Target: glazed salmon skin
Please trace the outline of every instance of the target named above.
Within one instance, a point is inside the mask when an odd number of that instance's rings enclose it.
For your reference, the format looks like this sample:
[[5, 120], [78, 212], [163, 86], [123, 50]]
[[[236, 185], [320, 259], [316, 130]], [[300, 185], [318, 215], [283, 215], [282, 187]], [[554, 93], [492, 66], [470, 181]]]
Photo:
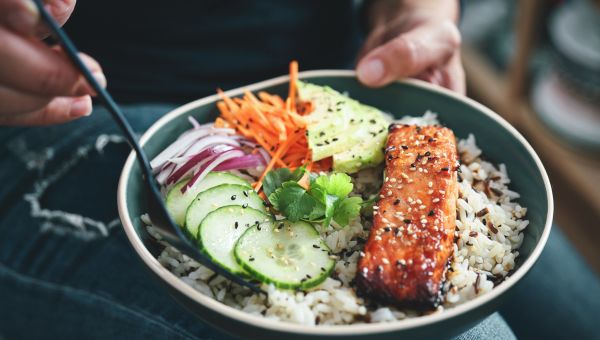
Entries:
[[458, 189], [457, 176], [458, 162], [455, 136], [450, 129], [438, 126], [391, 125], [385, 151], [386, 157], [385, 177], [378, 203], [374, 207], [373, 226], [359, 262], [356, 280], [358, 290], [363, 296], [393, 304], [399, 307], [408, 307], [423, 310], [436, 308], [441, 300], [441, 288], [444, 281], [449, 258], [453, 252], [453, 247]]

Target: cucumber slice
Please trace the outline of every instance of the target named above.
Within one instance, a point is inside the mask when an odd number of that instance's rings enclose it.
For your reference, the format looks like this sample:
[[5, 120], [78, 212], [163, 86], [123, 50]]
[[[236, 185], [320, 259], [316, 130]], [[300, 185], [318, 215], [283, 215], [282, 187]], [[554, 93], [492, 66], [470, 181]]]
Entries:
[[198, 239], [200, 249], [204, 252], [215, 262], [224, 268], [235, 274], [244, 272], [242, 268], [237, 264], [233, 254], [233, 250], [238, 239], [248, 228], [258, 225], [266, 227], [272, 226], [272, 218], [259, 210], [237, 206], [224, 206], [209, 213], [202, 221], [199, 228]]
[[302, 221], [293, 223], [286, 221], [277, 221], [270, 225], [250, 228], [240, 237], [234, 250], [234, 256], [241, 267], [257, 279], [265, 283], [271, 283], [281, 289], [305, 289], [316, 286], [325, 280], [333, 270], [335, 262], [329, 255], [330, 250], [317, 231], [311, 224]]
[[185, 179], [180, 181], [171, 188], [167, 194], [166, 199], [166, 203], [167, 209], [176, 223], [183, 227], [185, 222], [185, 218], [187, 209], [197, 195], [201, 192], [222, 184], [237, 184], [250, 188], [250, 183], [239, 177], [226, 172], [211, 172], [205, 176], [205, 178], [192, 188], [188, 189], [184, 194], [180, 190], [188, 183], [189, 179]]
[[252, 189], [245, 186], [234, 184], [222, 184], [204, 191], [199, 194], [193, 201], [187, 209], [185, 223], [185, 228], [191, 236], [198, 238], [198, 229], [203, 219], [211, 212], [221, 207], [231, 205], [239, 205], [243, 207], [256, 209], [263, 212], [267, 212], [263, 201]]

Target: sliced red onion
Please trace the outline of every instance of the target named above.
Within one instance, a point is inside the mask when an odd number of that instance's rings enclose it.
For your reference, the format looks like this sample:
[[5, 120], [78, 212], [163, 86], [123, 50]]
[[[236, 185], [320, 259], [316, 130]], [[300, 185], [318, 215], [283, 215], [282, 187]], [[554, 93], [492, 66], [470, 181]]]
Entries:
[[153, 173], [156, 174], [162, 172], [166, 169], [171, 166], [171, 163], [167, 162], [164, 162], [160, 167], [152, 168]]
[[[201, 139], [197, 141], [188, 148], [180, 157], [192, 156], [202, 151], [208, 147], [212, 145], [229, 145], [239, 147], [240, 143], [234, 140], [229, 136], [213, 135], [215, 136], [208, 136]], [[168, 160], [172, 162], [172, 159]]]
[[181, 136], [158, 155], [151, 161], [151, 166], [153, 169], [162, 166], [168, 159], [173, 158], [183, 153], [198, 139], [211, 135], [228, 135], [234, 133], [235, 131], [231, 129], [206, 127], [195, 130], [189, 130]]
[[[212, 155], [207, 157], [192, 165], [187, 171], [183, 172], [176, 178], [172, 175], [167, 179], [166, 184], [173, 184], [182, 179], [188, 177], [192, 176], [195, 174], [208, 163], [215, 159], [215, 158], [219, 156], [219, 154], [215, 154], [217, 155]], [[170, 178], [174, 178], [171, 182]]]
[[184, 136], [183, 135], [170, 145], [158, 155], [151, 161], [151, 167], [156, 168], [161, 167], [168, 159], [172, 158], [188, 149], [196, 140], [209, 134], [210, 133], [208, 129], [204, 130], [193, 131], [189, 133]]
[[225, 152], [238, 149], [234, 147], [226, 145], [216, 145], [216, 146], [208, 148], [192, 157], [186, 162], [179, 166], [174, 170], [172, 174], [167, 180], [167, 184], [174, 183], [183, 177], [194, 167], [201, 162], [209, 157], [219, 155]]
[[267, 151], [263, 148], [261, 147], [259, 147], [256, 149], [258, 153], [262, 156], [265, 162], [265, 165], [269, 163], [271, 160], [271, 158]]
[[266, 165], [261, 155], [255, 154], [249, 154], [236, 158], [225, 161], [213, 169], [216, 171], [235, 170], [240, 169], [255, 168], [259, 166]]
[[155, 177], [157, 181], [160, 185], [165, 185], [168, 177], [170, 176], [175, 169], [175, 164], [167, 164], [169, 165], [163, 167], [159, 173]]
[[192, 178], [187, 185], [182, 188], [182, 193], [186, 192], [188, 188], [192, 188], [195, 184], [203, 179], [206, 175], [220, 164], [228, 160], [244, 156], [244, 152], [240, 150], [231, 150], [233, 151], [228, 151], [221, 154], [209, 162], [206, 163], [205, 166], [201, 167]]
[[242, 138], [235, 138], [238, 139], [240, 144], [246, 146], [248, 146], [253, 148], [257, 147], [257, 144], [248, 140], [241, 136], [238, 136]]
[[[161, 185], [172, 184], [192, 174], [192, 178], [182, 190], [183, 192], [204, 178], [209, 171], [221, 171], [242, 169], [255, 170], [269, 163], [271, 158], [267, 151], [254, 142], [236, 134], [234, 129], [226, 128], [215, 128], [213, 123], [201, 124], [191, 116], [187, 118], [193, 127], [180, 135], [177, 140], [170, 145], [151, 161], [151, 165], [158, 181]], [[252, 153], [248, 154], [241, 147], [253, 149]]]

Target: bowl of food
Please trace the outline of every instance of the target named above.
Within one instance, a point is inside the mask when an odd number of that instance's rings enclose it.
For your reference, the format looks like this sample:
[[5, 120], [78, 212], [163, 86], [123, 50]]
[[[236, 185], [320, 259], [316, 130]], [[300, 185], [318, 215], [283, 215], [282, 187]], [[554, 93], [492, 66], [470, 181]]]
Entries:
[[495, 310], [506, 295], [533, 266], [543, 249], [551, 229], [553, 202], [549, 179], [535, 151], [513, 127], [492, 111], [467, 98], [417, 80], [403, 80], [377, 90], [360, 85], [353, 71], [325, 70], [291, 74], [197, 100], [173, 110], [159, 120], [140, 138], [163, 190], [168, 211], [197, 247], [220, 267], [261, 285], [265, 295], [227, 281], [164, 242], [148, 217], [141, 172], [132, 154], [124, 166], [118, 189], [118, 206], [123, 227], [137, 255], [174, 298], [203, 320], [235, 336], [287, 337], [452, 336], [470, 328]]

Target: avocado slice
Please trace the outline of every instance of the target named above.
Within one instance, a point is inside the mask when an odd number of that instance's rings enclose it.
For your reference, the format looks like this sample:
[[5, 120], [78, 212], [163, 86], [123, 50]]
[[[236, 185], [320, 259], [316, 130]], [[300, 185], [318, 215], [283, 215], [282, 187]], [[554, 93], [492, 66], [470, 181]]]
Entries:
[[378, 109], [361, 103], [340, 93], [329, 87], [317, 85], [299, 81], [298, 86], [300, 100], [307, 100], [312, 102], [314, 110], [307, 118], [308, 122], [308, 141], [309, 147], [312, 151], [312, 157], [314, 161], [333, 156], [333, 169], [340, 172], [353, 173], [363, 168], [377, 165], [384, 160], [383, 149], [388, 134], [387, 129], [389, 122], [387, 117]]

